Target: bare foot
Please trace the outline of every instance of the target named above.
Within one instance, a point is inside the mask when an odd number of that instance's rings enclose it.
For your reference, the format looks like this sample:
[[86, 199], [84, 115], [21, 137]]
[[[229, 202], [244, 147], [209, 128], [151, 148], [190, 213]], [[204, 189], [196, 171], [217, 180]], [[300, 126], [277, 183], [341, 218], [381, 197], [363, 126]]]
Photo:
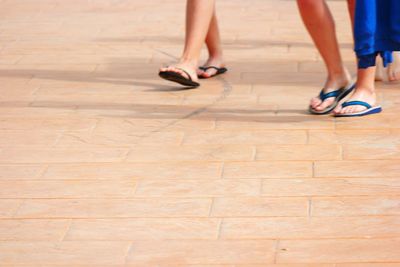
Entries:
[[377, 65], [376, 63], [377, 69], [375, 79], [377, 81], [387, 81], [391, 82], [400, 81], [400, 52], [393, 52], [393, 63], [391, 63], [388, 67], [384, 68], [382, 60], [378, 56], [377, 59]]
[[183, 61], [176, 64], [166, 67], [160, 68], [160, 72], [164, 72], [169, 71], [177, 73], [188, 79], [190, 79], [195, 82], [198, 82], [197, 69], [197, 65], [189, 62], [183, 62]]
[[[374, 106], [376, 105], [376, 95], [374, 91], [374, 90], [369, 89], [365, 88], [356, 88], [353, 94], [352, 95], [346, 102], [357, 101], [362, 101]], [[367, 109], [366, 107], [359, 105], [344, 107], [343, 109], [342, 105], [339, 105], [335, 108], [334, 113], [337, 114], [351, 114], [361, 112]]]
[[[324, 93], [328, 93], [332, 92], [349, 85], [351, 81], [351, 76], [347, 70], [345, 70], [344, 73], [339, 75], [335, 77], [328, 77], [324, 87]], [[335, 99], [333, 97], [331, 98], [327, 98], [326, 100], [322, 101], [319, 96], [312, 98], [310, 102], [310, 106], [315, 110], [318, 111], [322, 111], [334, 103]]]
[[389, 65], [387, 69], [388, 79], [390, 82], [399, 81], [400, 81], [400, 52], [394, 52], [393, 55], [393, 63]]
[[[216, 56], [214, 57], [210, 56], [210, 57], [207, 61], [202, 67], [206, 67], [205, 68], [212, 66], [219, 68], [225, 67], [225, 65], [222, 57], [218, 57]], [[210, 78], [214, 76], [217, 72], [218, 71], [214, 68], [211, 68], [205, 71], [198, 69], [198, 76], [202, 77], [203, 78]]]

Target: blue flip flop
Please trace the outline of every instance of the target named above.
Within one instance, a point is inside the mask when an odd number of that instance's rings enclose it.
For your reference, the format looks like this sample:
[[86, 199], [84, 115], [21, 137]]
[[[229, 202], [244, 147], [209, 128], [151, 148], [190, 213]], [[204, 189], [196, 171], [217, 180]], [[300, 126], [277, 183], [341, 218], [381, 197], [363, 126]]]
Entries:
[[376, 106], [374, 107], [367, 103], [363, 101], [349, 101], [351, 102], [346, 102], [342, 104], [342, 107], [355, 106], [362, 106], [366, 108], [366, 110], [359, 112], [355, 113], [341, 114], [335, 114], [335, 117], [357, 117], [375, 114], [383, 112], [382, 111], [382, 107], [380, 106]]
[[335, 98], [335, 101], [329, 106], [326, 109], [319, 111], [316, 110], [310, 106], [309, 107], [309, 111], [311, 114], [318, 115], [325, 115], [330, 113], [336, 108], [340, 101], [344, 99], [347, 96], [355, 89], [356, 84], [357, 83], [353, 82], [347, 86], [332, 92], [326, 93], [324, 93], [324, 90], [321, 90], [319, 97], [322, 101], [324, 101], [329, 98]]

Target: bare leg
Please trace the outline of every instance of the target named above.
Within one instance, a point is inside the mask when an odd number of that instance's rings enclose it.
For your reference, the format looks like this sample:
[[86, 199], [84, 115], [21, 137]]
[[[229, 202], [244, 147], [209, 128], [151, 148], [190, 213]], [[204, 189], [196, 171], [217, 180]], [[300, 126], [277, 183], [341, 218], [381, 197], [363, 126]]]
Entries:
[[[356, 0], [347, 0], [348, 4], [348, 8], [350, 17], [353, 25], [354, 25], [355, 17]], [[352, 27], [352, 28], [354, 32], [354, 27]]]
[[[358, 80], [356, 88], [354, 92], [348, 101], [363, 101], [368, 103], [372, 106], [376, 105], [375, 81], [375, 77], [376, 67], [372, 67], [365, 69], [358, 69]], [[366, 108], [362, 106], [351, 106], [342, 108], [340, 104], [334, 111], [334, 113], [339, 114], [356, 113], [365, 110]]]
[[182, 56], [177, 64], [169, 67], [159, 69], [162, 71], [173, 71], [179, 73], [184, 76], [187, 76], [180, 68], [188, 72], [193, 80], [197, 81], [197, 69], [202, 46], [205, 41], [215, 9], [215, 0], [187, 0], [186, 29], [185, 47]]
[[[324, 61], [328, 72], [328, 76], [324, 88], [324, 92], [332, 92], [349, 84], [351, 80], [350, 74], [343, 65], [335, 30], [335, 24], [329, 8], [324, 0], [297, 0], [300, 12], [304, 23], [312, 38]], [[334, 99], [331, 98], [327, 99], [323, 102], [318, 97], [311, 99], [311, 106], [316, 110], [321, 111], [333, 103]]]
[[[207, 61], [204, 65], [204, 67], [214, 66], [219, 68], [225, 66], [223, 58], [223, 52], [221, 42], [220, 34], [217, 17], [215, 10], [211, 22], [210, 27], [206, 39], [206, 43], [209, 53], [209, 57]], [[214, 69], [210, 69], [205, 72], [201, 71], [200, 70], [199, 74], [206, 78], [213, 76], [217, 71]]]

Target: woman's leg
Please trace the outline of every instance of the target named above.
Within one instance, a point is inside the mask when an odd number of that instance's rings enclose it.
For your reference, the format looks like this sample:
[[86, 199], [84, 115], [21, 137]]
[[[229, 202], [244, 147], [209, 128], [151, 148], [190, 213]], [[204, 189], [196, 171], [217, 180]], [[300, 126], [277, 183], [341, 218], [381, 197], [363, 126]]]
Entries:
[[348, 8], [350, 17], [353, 27], [352, 28], [354, 33], [355, 12], [356, 4], [356, 0], [347, 0], [348, 4]]
[[[348, 102], [353, 101], [362, 101], [374, 106], [376, 105], [375, 81], [376, 67], [370, 67], [366, 69], [358, 69], [358, 79], [356, 88], [350, 99], [347, 100]], [[339, 114], [357, 113], [366, 109], [364, 106], [351, 106], [343, 108], [339, 105], [334, 111], [334, 113]]]
[[186, 21], [186, 34], [184, 51], [178, 63], [166, 68], [161, 68], [161, 71], [174, 71], [186, 77], [187, 75], [179, 69], [182, 69], [188, 72], [193, 80], [197, 81], [197, 69], [202, 46], [205, 41], [215, 9], [215, 0], [187, 0]]
[[[206, 43], [209, 53], [209, 57], [207, 61], [204, 65], [204, 67], [214, 66], [220, 68], [225, 66], [223, 58], [223, 53], [218, 22], [218, 21], [215, 9], [214, 12], [209, 29], [206, 39]], [[215, 69], [211, 68], [205, 72], [201, 71], [198, 73], [204, 77], [210, 77], [217, 73]]]
[[[351, 77], [348, 71], [343, 65], [335, 30], [335, 24], [331, 13], [325, 1], [323, 0], [297, 0], [300, 12], [305, 25], [312, 38], [324, 61], [328, 72], [328, 76], [324, 88], [325, 93], [337, 90], [349, 84]], [[331, 105], [335, 99], [330, 98], [322, 102], [318, 97], [311, 99], [311, 106], [316, 110], [320, 111]]]

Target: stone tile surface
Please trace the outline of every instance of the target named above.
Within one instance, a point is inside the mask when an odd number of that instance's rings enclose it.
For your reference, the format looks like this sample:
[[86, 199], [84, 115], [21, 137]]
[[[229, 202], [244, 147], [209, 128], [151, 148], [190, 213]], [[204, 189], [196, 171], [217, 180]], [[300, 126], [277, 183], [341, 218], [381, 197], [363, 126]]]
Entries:
[[[335, 267], [400, 267], [400, 118], [400, 84], [377, 83], [377, 91], [385, 113], [367, 118], [337, 119], [327, 116], [310, 116], [306, 111], [309, 99], [318, 93], [325, 79], [324, 65], [300, 20], [295, 1], [277, 0], [218, 0], [217, 4], [228, 73], [215, 79], [201, 81], [201, 87], [194, 90], [184, 90], [157, 77], [158, 68], [176, 61], [183, 47], [185, 1], [41, 0], [0, 0], [0, 267]], [[354, 74], [355, 66], [350, 25], [345, 1], [327, 1], [335, 18], [345, 64]], [[202, 62], [207, 58], [203, 50]]]

